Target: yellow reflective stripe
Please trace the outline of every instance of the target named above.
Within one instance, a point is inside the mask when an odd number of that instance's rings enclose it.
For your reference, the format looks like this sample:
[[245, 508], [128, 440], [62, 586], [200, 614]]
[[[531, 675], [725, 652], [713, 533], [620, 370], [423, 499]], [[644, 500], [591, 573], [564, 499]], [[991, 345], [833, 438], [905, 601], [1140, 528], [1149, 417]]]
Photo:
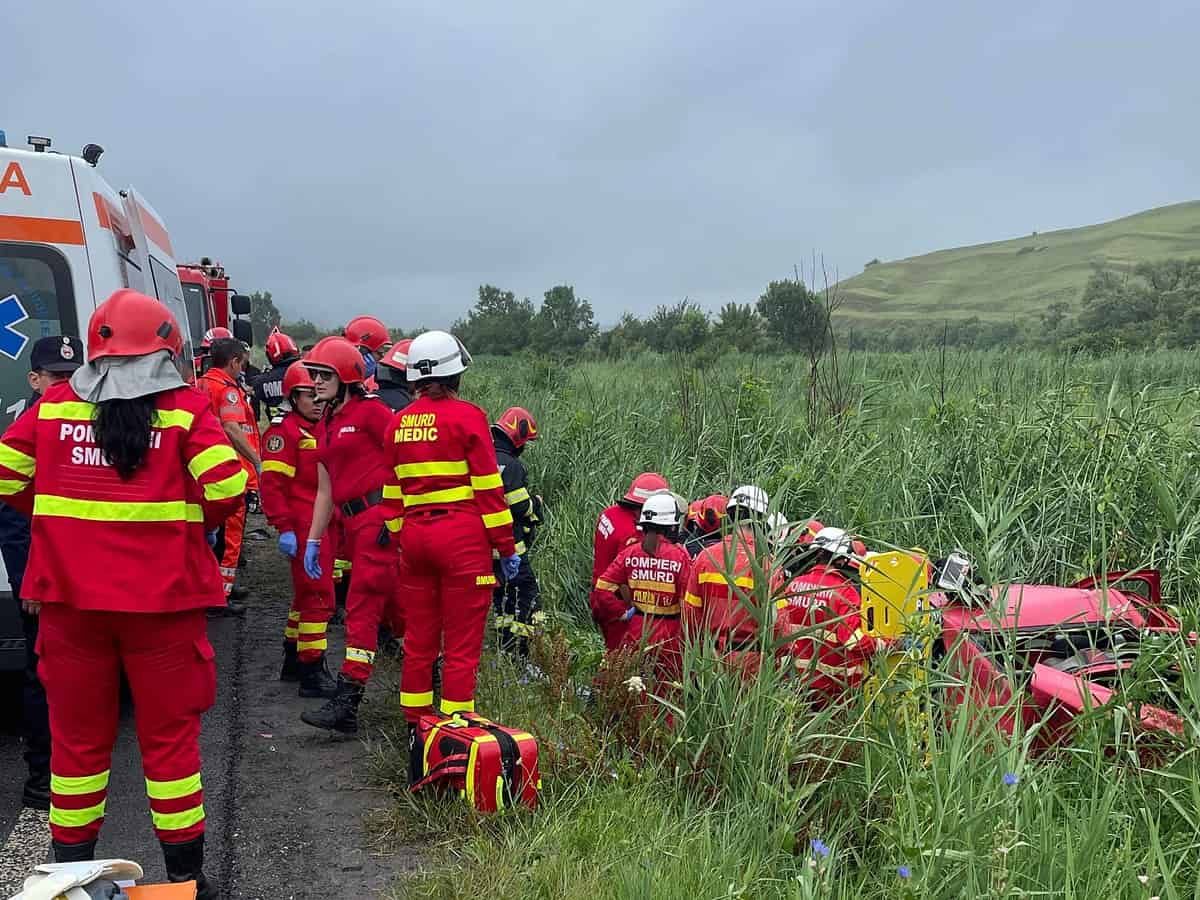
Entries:
[[474, 491], [469, 485], [441, 490], [433, 491], [421, 494], [404, 494], [404, 500], [405, 507], [464, 501], [473, 499]]
[[629, 582], [629, 588], [637, 590], [646, 590], [659, 593], [668, 593], [673, 592], [674, 586], [670, 583], [649, 580], [637, 579], [631, 579]]
[[385, 484], [382, 489], [382, 497], [385, 499], [403, 500], [405, 495], [401, 486], [393, 484]]
[[300, 613], [293, 610], [289, 612], [288, 617], [288, 621], [294, 623], [298, 623], [300, 620]]
[[204, 489], [205, 500], [213, 501], [235, 497], [245, 492], [248, 481], [248, 475], [244, 470], [240, 470], [236, 473], [217, 482], [205, 484]]
[[646, 603], [635, 601], [633, 606], [641, 612], [648, 615], [675, 615], [681, 613], [681, 608], [679, 604], [673, 604], [669, 606], [658, 606], [651, 603]]
[[161, 831], [174, 831], [186, 829], [197, 824], [205, 819], [205, 812], [203, 804], [181, 812], [171, 813], [160, 813], [152, 809], [151, 814], [154, 828]]
[[197, 773], [184, 778], [165, 781], [157, 781], [145, 778], [147, 795], [150, 799], [161, 800], [178, 799], [196, 793], [202, 789], [201, 774]]
[[469, 474], [468, 463], [464, 460], [457, 461], [438, 461], [402, 464], [395, 466], [394, 470], [397, 477], [402, 478], [431, 477], [459, 476]]
[[232, 447], [226, 444], [216, 444], [195, 455], [188, 463], [188, 469], [192, 476], [197, 479], [206, 472], [225, 462], [236, 461], [237, 457]]
[[0, 466], [7, 468], [23, 476], [32, 477], [36, 468], [36, 459], [6, 444], [0, 443]]
[[299, 634], [319, 634], [324, 633], [327, 629], [326, 623], [321, 622], [299, 622]]
[[158, 428], [179, 427], [185, 429], [190, 429], [194, 421], [194, 414], [186, 410], [180, 409], [156, 410], [152, 420], [152, 426]]
[[614, 591], [618, 589], [619, 585], [616, 583], [602, 579], [598, 579], [595, 584], [595, 589], [603, 591]]
[[348, 661], [353, 661], [368, 664], [374, 664], [375, 652], [353, 647], [346, 647], [345, 656]]
[[504, 495], [507, 503], [511, 506], [521, 502], [528, 501], [531, 497], [527, 488], [521, 487]]
[[443, 698], [439, 703], [439, 707], [442, 713], [446, 715], [451, 715], [462, 712], [474, 712], [474, 700], [460, 701], [449, 701]]
[[493, 474], [482, 476], [472, 476], [470, 480], [472, 488], [477, 491], [481, 491], [502, 488], [503, 484], [499, 472]]
[[106, 801], [102, 801], [95, 805], [80, 809], [62, 809], [52, 804], [50, 809], [49, 820], [50, 824], [62, 827], [83, 827], [105, 817]]
[[513, 519], [510, 510], [504, 509], [503, 511], [495, 513], [483, 514], [482, 518], [485, 528], [492, 528], [506, 525], [510, 527], [513, 523]]
[[285, 627], [285, 639], [295, 640], [298, 636], [298, 629], [295, 627], [290, 625]]
[[432, 691], [424, 692], [404, 692], [402, 691], [400, 695], [400, 705], [406, 707], [427, 707], [432, 706], [434, 695]]
[[110, 770], [106, 770], [98, 774], [85, 776], [62, 776], [51, 773], [51, 793], [67, 796], [74, 796], [83, 795], [105, 790], [109, 782]]
[[53, 403], [42, 402], [38, 406], [38, 420], [59, 419], [73, 421], [81, 421], [92, 422], [95, 405], [84, 401], [68, 401]]
[[788, 608], [789, 604], [786, 598], [776, 600], [776, 610], [782, 610]]
[[135, 502], [86, 500], [42, 494], [35, 497], [33, 513], [37, 515], [109, 522], [174, 522], [178, 521], [199, 522], [204, 521], [201, 506], [181, 501]]
[[524, 555], [527, 551], [527, 547], [524, 541], [517, 541], [515, 544], [515, 551], [517, 554]]
[[262, 465], [263, 472], [274, 472], [290, 478], [295, 477], [296, 471], [295, 467], [279, 460], [263, 460]]
[[689, 605], [697, 607], [701, 607], [703, 604], [700, 597], [690, 592], [686, 592], [684, 598], [685, 602]]
[[342, 559], [335, 559], [334, 564], [334, 569], [348, 570], [352, 568], [352, 563], [350, 560]]
[[698, 578], [699, 583], [704, 584], [720, 584], [727, 585], [732, 584], [743, 588], [754, 589], [754, 581], [753, 577], [749, 576], [736, 577], [732, 579], [721, 573], [717, 572], [700, 572]]
[[302, 450], [313, 450], [317, 449], [317, 443], [314, 438], [308, 437], [310, 438], [301, 438], [298, 443], [298, 448]]
[[27, 487], [30, 483], [29, 481], [19, 480], [0, 480], [0, 496], [11, 496], [19, 493]]
[[297, 651], [314, 650], [322, 651], [326, 650], [328, 646], [328, 640], [323, 637], [314, 641], [305, 641], [301, 640], [297, 642]]
[[401, 530], [403, 523], [403, 518], [401, 517], [394, 518], [385, 520], [385, 525], [390, 533], [396, 533]]

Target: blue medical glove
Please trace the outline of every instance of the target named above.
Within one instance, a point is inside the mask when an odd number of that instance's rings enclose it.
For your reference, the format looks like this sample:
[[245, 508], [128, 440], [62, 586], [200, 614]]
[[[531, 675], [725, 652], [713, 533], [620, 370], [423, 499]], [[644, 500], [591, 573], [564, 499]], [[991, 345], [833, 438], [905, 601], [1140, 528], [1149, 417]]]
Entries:
[[513, 581], [518, 575], [521, 563], [521, 556], [515, 553], [503, 559], [502, 564], [503, 573], [506, 581]]
[[637, 611], [636, 607], [630, 606], [632, 607], [627, 608], [626, 612], [622, 615], [620, 620], [627, 622], [631, 620], [634, 615]]
[[362, 352], [364, 363], [364, 368], [366, 377], [371, 377], [375, 375], [377, 367], [377, 361], [375, 357], [372, 353], [364, 351]]
[[217, 543], [218, 535], [218, 530], [214, 530], [210, 532], [206, 532], [206, 540], [210, 548], [215, 548]]
[[290, 530], [279, 534], [278, 547], [281, 553], [291, 558], [295, 558], [298, 548], [298, 542], [295, 532]]
[[313, 580], [319, 579], [322, 575], [322, 570], [319, 563], [320, 544], [320, 540], [307, 540], [303, 562], [304, 569], [309, 578]]

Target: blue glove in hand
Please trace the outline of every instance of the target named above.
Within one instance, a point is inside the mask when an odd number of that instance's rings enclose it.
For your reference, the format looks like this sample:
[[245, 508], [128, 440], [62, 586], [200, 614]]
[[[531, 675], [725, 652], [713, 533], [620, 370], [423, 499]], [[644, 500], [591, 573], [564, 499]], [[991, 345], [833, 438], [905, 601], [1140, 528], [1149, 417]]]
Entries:
[[627, 608], [626, 612], [622, 615], [620, 620], [627, 622], [631, 620], [634, 615], [637, 611], [636, 607], [632, 607]]
[[278, 547], [281, 553], [290, 558], [295, 558], [298, 548], [298, 542], [294, 531], [286, 531], [279, 534]]
[[218, 530], [214, 530], [210, 532], [206, 532], [206, 540], [210, 548], [215, 548], [217, 543], [218, 534]]
[[307, 540], [303, 562], [304, 569], [309, 578], [313, 580], [319, 579], [322, 575], [322, 570], [319, 563], [320, 544], [320, 540]]
[[502, 564], [503, 573], [506, 581], [511, 581], [517, 577], [521, 563], [521, 556], [515, 553], [503, 559]]

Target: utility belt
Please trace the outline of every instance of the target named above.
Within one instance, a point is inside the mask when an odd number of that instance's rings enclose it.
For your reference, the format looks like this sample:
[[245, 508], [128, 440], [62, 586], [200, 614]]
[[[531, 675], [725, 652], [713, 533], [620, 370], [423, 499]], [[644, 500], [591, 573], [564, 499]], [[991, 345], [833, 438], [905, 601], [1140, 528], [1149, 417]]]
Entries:
[[376, 489], [363, 496], [341, 504], [340, 509], [343, 515], [348, 518], [359, 514], [381, 503], [383, 499], [383, 494], [382, 489]]
[[681, 612], [659, 612], [646, 610], [639, 607], [635, 607], [636, 611], [635, 615], [641, 615], [647, 617], [665, 620], [677, 620], [681, 618]]

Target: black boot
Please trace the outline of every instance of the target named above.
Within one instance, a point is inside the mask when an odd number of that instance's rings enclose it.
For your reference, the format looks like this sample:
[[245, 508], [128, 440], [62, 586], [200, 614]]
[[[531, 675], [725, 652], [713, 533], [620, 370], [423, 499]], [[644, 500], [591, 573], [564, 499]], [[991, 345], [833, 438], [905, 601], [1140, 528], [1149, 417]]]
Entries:
[[202, 836], [185, 843], [161, 843], [168, 883], [179, 883], [195, 881], [197, 889], [196, 900], [219, 900], [220, 894], [215, 884], [208, 880], [203, 872], [204, 854], [204, 837]]
[[309, 663], [297, 662], [297, 666], [299, 674], [299, 686], [298, 695], [303, 698], [332, 698], [337, 694], [338, 684], [329, 672], [324, 654], [317, 660]]
[[364, 685], [344, 676], [339, 674], [336, 693], [327, 703], [317, 710], [302, 713], [301, 720], [314, 727], [332, 730], [345, 734], [356, 734], [358, 729], [357, 711], [363, 695]]
[[388, 626], [380, 625], [377, 634], [377, 654], [398, 660], [403, 659], [403, 643], [396, 638]]
[[208, 607], [206, 611], [209, 618], [224, 618], [235, 617], [240, 618], [245, 616], [248, 608], [244, 605], [235, 601], [234, 597], [231, 594], [226, 603], [222, 606], [214, 607]]
[[73, 844], [67, 844], [52, 840], [55, 862], [60, 863], [90, 861], [94, 859], [97, 840]]
[[50, 807], [50, 773], [48, 768], [35, 770], [31, 767], [30, 772], [24, 784], [23, 793], [23, 805], [28, 808], [39, 810], [48, 811]]
[[408, 723], [409, 749], [409, 787], [413, 787], [424, 777], [424, 743], [419, 739], [417, 725], [413, 723]]
[[280, 682], [296, 682], [300, 680], [301, 674], [296, 642], [285, 640], [283, 644], [283, 662], [279, 677]]

